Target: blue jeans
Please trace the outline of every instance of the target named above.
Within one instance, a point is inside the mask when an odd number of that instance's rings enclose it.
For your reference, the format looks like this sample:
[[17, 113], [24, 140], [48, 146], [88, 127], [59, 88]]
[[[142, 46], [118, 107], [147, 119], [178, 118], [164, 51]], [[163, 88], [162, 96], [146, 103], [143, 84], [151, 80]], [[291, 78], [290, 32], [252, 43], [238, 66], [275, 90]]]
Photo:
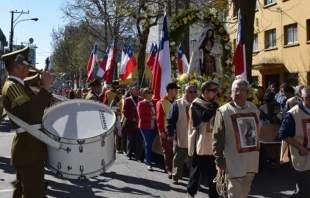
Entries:
[[152, 146], [153, 140], [155, 139], [157, 132], [157, 130], [155, 129], [149, 129], [151, 130], [144, 129], [140, 129], [145, 143], [145, 155], [146, 163], [147, 165], [151, 165]]

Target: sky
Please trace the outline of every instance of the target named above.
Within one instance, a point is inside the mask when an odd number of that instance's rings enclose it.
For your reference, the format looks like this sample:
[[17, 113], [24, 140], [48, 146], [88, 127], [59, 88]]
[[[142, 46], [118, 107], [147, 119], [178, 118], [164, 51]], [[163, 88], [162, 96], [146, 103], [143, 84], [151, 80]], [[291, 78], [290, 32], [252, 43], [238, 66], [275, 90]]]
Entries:
[[[53, 28], [58, 29], [58, 27], [63, 27], [65, 23], [64, 19], [62, 18], [63, 14], [60, 8], [64, 1], [62, 0], [0, 0], [0, 28], [4, 34], [9, 44], [10, 37], [11, 21], [11, 15], [10, 11], [23, 11], [25, 12], [29, 11], [29, 14], [23, 14], [15, 21], [14, 36], [13, 44], [17, 44], [20, 45], [22, 41], [28, 43], [30, 38], [33, 38], [34, 42], [32, 43], [37, 46], [36, 53], [36, 67], [42, 70], [45, 66], [45, 59], [52, 54], [52, 49], [51, 44], [52, 40], [51, 33]], [[38, 22], [30, 20], [22, 21], [17, 24], [18, 21], [24, 19], [29, 19], [32, 18], [39, 18]], [[16, 13], [14, 15], [14, 20], [20, 15]]]

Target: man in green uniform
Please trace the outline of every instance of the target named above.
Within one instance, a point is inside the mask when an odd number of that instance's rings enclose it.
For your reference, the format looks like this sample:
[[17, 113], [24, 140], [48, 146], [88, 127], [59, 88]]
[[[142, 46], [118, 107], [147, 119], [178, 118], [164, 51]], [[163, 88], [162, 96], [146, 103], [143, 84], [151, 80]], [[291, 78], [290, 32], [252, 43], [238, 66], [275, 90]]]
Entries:
[[[52, 96], [48, 91], [51, 85], [52, 75], [48, 72], [42, 72], [42, 85], [39, 92], [36, 96], [29, 87], [25, 85], [23, 80], [28, 76], [29, 68], [31, 67], [27, 61], [29, 51], [29, 47], [24, 48], [24, 49], [6, 54], [2, 56], [8, 75], [2, 91], [3, 101], [3, 105], [6, 110], [30, 125], [41, 124], [44, 111]], [[22, 129], [11, 120], [10, 119], [12, 129], [17, 129], [16, 134], [13, 140], [11, 152], [11, 164], [16, 168], [16, 182], [13, 194], [13, 198], [31, 198], [35, 197], [42, 198], [44, 195], [44, 162], [47, 157], [47, 149], [46, 145]]]
[[100, 101], [101, 103], [99, 95], [101, 90], [102, 85], [101, 84], [101, 80], [98, 78], [96, 78], [92, 80], [89, 85], [91, 89], [88, 93], [85, 99], [93, 100], [96, 101]]

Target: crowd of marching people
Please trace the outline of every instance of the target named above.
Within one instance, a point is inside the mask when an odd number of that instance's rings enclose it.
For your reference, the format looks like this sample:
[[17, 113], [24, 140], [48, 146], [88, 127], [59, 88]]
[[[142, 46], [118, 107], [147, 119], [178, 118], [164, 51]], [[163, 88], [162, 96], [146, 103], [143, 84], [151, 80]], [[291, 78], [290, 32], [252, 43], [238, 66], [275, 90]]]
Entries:
[[[294, 87], [284, 84], [280, 86], [278, 91], [274, 83], [270, 83], [266, 90], [261, 86], [256, 87], [256, 96], [259, 101], [259, 106], [254, 105], [249, 98], [251, 88], [248, 82], [240, 78], [236, 78], [231, 87], [231, 101], [224, 105], [220, 104], [218, 94], [218, 83], [211, 81], [204, 82], [200, 88], [193, 85], [185, 86], [182, 97], [178, 97], [179, 86], [173, 82], [166, 84], [167, 94], [157, 101], [153, 97], [154, 91], [148, 87], [140, 88], [134, 85], [125, 87], [117, 81], [113, 81], [110, 86], [102, 86], [101, 80], [97, 78], [89, 82], [89, 89], [66, 89], [58, 90], [57, 94], [72, 99], [88, 99], [103, 103], [111, 107], [116, 115], [115, 144], [116, 152], [125, 155], [130, 160], [135, 160], [146, 164], [146, 169], [152, 172], [154, 163], [159, 163], [151, 159], [154, 154], [154, 144], [162, 152], [165, 172], [173, 184], [177, 185], [182, 178], [186, 167], [189, 171], [189, 178], [187, 186], [187, 197], [194, 197], [200, 187], [201, 172], [207, 174], [210, 198], [223, 196], [226, 192], [229, 197], [243, 198], [248, 196], [252, 182], [259, 168], [260, 132], [262, 124], [277, 122], [279, 126], [279, 140], [283, 140], [283, 145], [289, 145], [289, 149], [287, 161], [282, 159], [282, 162], [289, 162], [293, 175], [298, 187], [296, 194], [300, 197], [306, 197], [310, 194], [308, 186], [309, 172], [308, 151], [310, 139], [309, 117], [310, 113], [310, 87], [301, 85]], [[280, 165], [280, 160], [276, 157], [268, 160], [274, 168]], [[34, 84], [29, 81], [25, 78], [25, 83]]]
[[[118, 81], [113, 81], [110, 87], [102, 87], [100, 80], [96, 79], [91, 82], [89, 90], [67, 90], [68, 99], [81, 98], [96, 100], [111, 107], [117, 115], [115, 139], [115, 146], [117, 153], [122, 153], [127, 156], [128, 160], [135, 160], [146, 164], [147, 170], [152, 171], [154, 162], [152, 158], [155, 143], [160, 147], [163, 155], [165, 172], [173, 184], [178, 184], [183, 177], [184, 163], [189, 162], [189, 180], [187, 186], [187, 197], [194, 197], [200, 187], [199, 183], [202, 171], [208, 176], [209, 197], [220, 197], [223, 193], [228, 192], [229, 197], [247, 197], [250, 191], [251, 184], [259, 168], [260, 130], [263, 123], [271, 123], [276, 122], [280, 125], [279, 137], [292, 146], [288, 156], [296, 181], [299, 186], [298, 194], [302, 197], [310, 190], [304, 179], [310, 176], [306, 157], [308, 153], [306, 144], [293, 137], [298, 135], [297, 130], [300, 124], [293, 120], [295, 113], [298, 120], [300, 112], [293, 106], [298, 106], [306, 112], [305, 118], [309, 117], [310, 111], [307, 106], [310, 95], [310, 88], [301, 85], [294, 87], [282, 84], [278, 91], [275, 83], [271, 83], [265, 91], [261, 86], [256, 87], [256, 97], [260, 102], [258, 107], [249, 101], [250, 84], [241, 78], [234, 81], [231, 88], [231, 101], [227, 104], [221, 106], [218, 97], [218, 84], [212, 81], [204, 82], [200, 88], [190, 85], [186, 86], [182, 97], [178, 98], [178, 91], [180, 87], [175, 83], [171, 82], [166, 85], [167, 94], [157, 101], [153, 97], [154, 91], [150, 87], [141, 88], [134, 86], [124, 87], [120, 85]], [[276, 153], [278, 157], [268, 160], [273, 168], [280, 165], [280, 153]], [[227, 188], [220, 188], [223, 176], [221, 172], [225, 171]], [[299, 165], [300, 159], [306, 165]], [[155, 142], [157, 135], [159, 140]]]

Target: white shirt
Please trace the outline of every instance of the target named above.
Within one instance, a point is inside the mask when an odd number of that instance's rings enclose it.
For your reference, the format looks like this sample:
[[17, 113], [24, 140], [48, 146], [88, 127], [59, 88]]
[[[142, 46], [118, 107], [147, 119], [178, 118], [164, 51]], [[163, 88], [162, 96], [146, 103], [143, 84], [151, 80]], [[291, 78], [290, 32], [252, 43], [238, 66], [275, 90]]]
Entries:
[[21, 79], [17, 77], [10, 75], [8, 75], [8, 78], [14, 79], [21, 83], [23, 85], [24, 85], [24, 81]]

